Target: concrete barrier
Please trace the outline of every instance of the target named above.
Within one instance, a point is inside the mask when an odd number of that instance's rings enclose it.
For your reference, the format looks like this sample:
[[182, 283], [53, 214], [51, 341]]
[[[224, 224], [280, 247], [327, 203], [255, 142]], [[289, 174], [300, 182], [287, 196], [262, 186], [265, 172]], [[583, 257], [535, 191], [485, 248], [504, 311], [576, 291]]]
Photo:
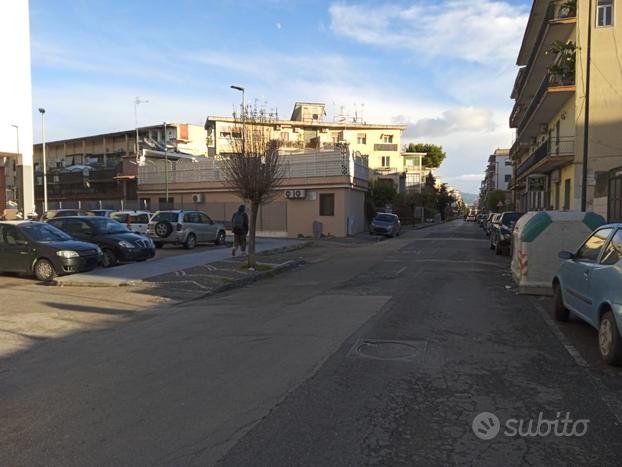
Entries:
[[538, 295], [551, 295], [551, 288], [552, 280], [560, 265], [558, 254], [561, 250], [576, 251], [593, 230], [605, 224], [605, 219], [594, 213], [586, 213], [574, 211], [542, 211], [527, 213], [518, 221], [513, 232], [513, 248], [511, 266], [513, 278], [519, 288], [519, 293]]

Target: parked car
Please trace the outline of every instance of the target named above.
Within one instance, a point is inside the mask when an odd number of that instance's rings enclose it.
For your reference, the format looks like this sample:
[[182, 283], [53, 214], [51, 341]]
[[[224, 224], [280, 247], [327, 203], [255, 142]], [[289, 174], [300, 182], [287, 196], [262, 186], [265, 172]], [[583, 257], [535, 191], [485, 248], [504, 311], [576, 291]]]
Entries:
[[591, 235], [575, 253], [563, 251], [558, 255], [563, 261], [553, 281], [554, 301], [554, 315], [557, 320], [566, 322], [571, 312], [598, 330], [598, 347], [601, 357], [609, 364], [622, 365], [622, 337], [620, 333], [622, 329], [622, 224], [612, 224], [601, 227], [595, 231]]
[[89, 209], [88, 214], [96, 216], [101, 217], [111, 218], [112, 213], [116, 212], [114, 211], [116, 210], [105, 209], [101, 209], [99, 210], [90, 210]]
[[150, 220], [148, 228], [148, 234], [157, 248], [161, 248], [165, 244], [183, 245], [187, 249], [191, 249], [200, 243], [212, 242], [217, 245], [221, 245], [225, 243], [226, 231], [223, 224], [215, 222], [205, 213], [198, 211], [169, 210], [167, 211], [157, 211]]
[[495, 218], [492, 224], [490, 238], [490, 249], [495, 251], [496, 255], [509, 254], [511, 246], [513, 228], [516, 222], [521, 216], [518, 212], [505, 212]]
[[96, 244], [72, 240], [70, 236], [51, 225], [45, 223], [33, 221], [6, 221], [0, 223], [0, 272], [10, 272], [32, 274], [40, 281], [51, 281], [58, 275], [63, 275], [91, 270], [97, 266], [102, 260], [102, 251]]
[[465, 220], [468, 222], [476, 222], [476, 216], [474, 214], [470, 214], [466, 216]]
[[40, 220], [43, 222], [57, 217], [80, 216], [91, 216], [95, 215], [87, 211], [79, 209], [57, 209], [55, 210], [48, 210], [41, 216]]
[[75, 239], [92, 242], [98, 245], [103, 252], [103, 267], [110, 267], [122, 262], [142, 261], [155, 257], [155, 247], [150, 238], [136, 234], [128, 230], [126, 226], [112, 219], [92, 216], [94, 217], [67, 217], [51, 219], [48, 223], [60, 229]]
[[371, 235], [384, 235], [390, 237], [399, 236], [401, 232], [401, 223], [398, 216], [394, 214], [384, 213], [377, 213], [370, 225], [369, 231]]
[[115, 220], [126, 225], [129, 230], [142, 235], [146, 235], [151, 215], [150, 211], [119, 211], [111, 213], [110, 217]]
[[485, 214], [478, 214], [477, 219], [477, 223], [481, 226], [482, 226], [484, 222], [487, 218], [488, 216]]
[[493, 224], [497, 218], [497, 217], [501, 215], [496, 213], [490, 213], [484, 225], [484, 230], [487, 236], [490, 236]]

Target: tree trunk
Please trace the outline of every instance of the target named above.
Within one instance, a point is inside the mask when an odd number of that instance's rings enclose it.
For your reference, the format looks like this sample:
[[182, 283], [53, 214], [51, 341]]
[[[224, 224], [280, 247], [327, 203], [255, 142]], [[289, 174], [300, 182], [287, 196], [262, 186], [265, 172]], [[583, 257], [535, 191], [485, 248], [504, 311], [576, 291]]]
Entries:
[[249, 234], [248, 251], [248, 268], [256, 268], [256, 254], [255, 250], [256, 240], [256, 233], [257, 217], [259, 208], [259, 204], [255, 201], [251, 201], [251, 214]]

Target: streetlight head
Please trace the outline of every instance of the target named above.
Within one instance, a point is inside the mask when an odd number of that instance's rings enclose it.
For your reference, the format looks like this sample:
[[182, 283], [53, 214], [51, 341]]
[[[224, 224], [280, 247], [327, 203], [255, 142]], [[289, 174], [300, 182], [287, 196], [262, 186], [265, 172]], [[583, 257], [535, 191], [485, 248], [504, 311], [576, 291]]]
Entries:
[[242, 91], [243, 93], [244, 89], [244, 88], [239, 86], [233, 85], [231, 85], [230, 88], [235, 90]]
[[43, 108], [39, 108], [38, 111], [42, 114], [44, 114], [45, 113], [45, 109]]

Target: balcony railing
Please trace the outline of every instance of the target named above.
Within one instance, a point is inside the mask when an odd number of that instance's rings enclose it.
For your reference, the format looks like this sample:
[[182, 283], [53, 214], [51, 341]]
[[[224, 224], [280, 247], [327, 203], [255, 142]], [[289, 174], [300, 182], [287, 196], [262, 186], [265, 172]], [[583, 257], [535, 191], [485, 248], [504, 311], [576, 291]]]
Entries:
[[[318, 152], [316, 153], [281, 156], [280, 162], [285, 168], [284, 178], [339, 177], [352, 176], [362, 180], [369, 180], [369, 172], [366, 158], [348, 156], [344, 158], [337, 152], [327, 153]], [[187, 183], [224, 182], [225, 179], [221, 163], [218, 159], [208, 158], [194, 161], [169, 162], [170, 166], [167, 172], [164, 166], [165, 161], [149, 161], [147, 165], [139, 167], [138, 176], [139, 184], [164, 184], [168, 178], [168, 183]]]
[[519, 80], [516, 84], [517, 96], [521, 96], [527, 78], [538, 55], [540, 45], [544, 38], [548, 26], [551, 21], [556, 21], [576, 17], [576, 5], [574, 9], [569, 5], [573, 2], [566, 0], [559, 0], [550, 3], [540, 28], [526, 67]]
[[562, 86], [567, 86], [574, 85], [575, 81], [574, 77], [569, 77], [565, 79], [554, 75], [547, 74], [541, 84], [533, 98], [518, 126], [518, 134], [520, 135], [526, 124], [531, 118], [541, 102], [545, 95], [551, 87]]
[[374, 144], [374, 151], [398, 151], [398, 146], [399, 145], [395, 144], [383, 143], [385, 144]]
[[565, 156], [575, 155], [575, 143], [574, 138], [553, 138], [543, 143], [527, 158], [525, 162], [518, 167], [516, 171], [516, 178], [521, 177], [537, 164], [548, 157]]

